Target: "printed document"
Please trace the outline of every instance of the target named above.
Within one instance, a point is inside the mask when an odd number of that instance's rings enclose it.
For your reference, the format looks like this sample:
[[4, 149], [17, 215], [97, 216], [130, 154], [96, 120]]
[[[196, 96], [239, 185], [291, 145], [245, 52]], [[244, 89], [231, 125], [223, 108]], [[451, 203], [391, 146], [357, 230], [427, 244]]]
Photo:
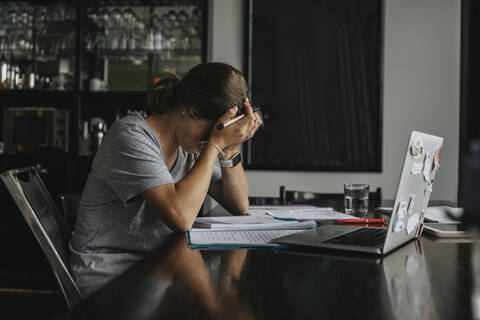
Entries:
[[205, 246], [234, 245], [243, 246], [241, 245], [249, 246], [251, 245], [265, 247], [274, 247], [279, 245], [273, 243], [269, 243], [272, 239], [296, 233], [303, 230], [261, 230], [239, 231], [200, 231], [192, 229], [189, 233], [190, 240], [190, 244], [194, 245]]
[[302, 210], [293, 210], [289, 212], [280, 211], [275, 211], [267, 212], [270, 216], [281, 219], [295, 219], [301, 221], [311, 220], [318, 221], [338, 220], [343, 219], [357, 219], [359, 218], [354, 216], [348, 215], [337, 211], [331, 210], [306, 209]]
[[249, 215], [260, 217], [266, 215], [280, 219], [293, 219], [301, 221], [309, 220], [322, 221], [345, 219], [357, 219], [359, 218], [336, 211], [331, 208], [326, 208], [311, 206], [274, 206], [270, 207], [264, 206], [251, 206], [249, 209]]
[[219, 230], [261, 230], [292, 229], [307, 229], [314, 228], [316, 225], [314, 221], [299, 222], [300, 221], [286, 221], [277, 219], [267, 215], [262, 216], [232, 216], [210, 217], [204, 217], [196, 218], [193, 227], [194, 229]]

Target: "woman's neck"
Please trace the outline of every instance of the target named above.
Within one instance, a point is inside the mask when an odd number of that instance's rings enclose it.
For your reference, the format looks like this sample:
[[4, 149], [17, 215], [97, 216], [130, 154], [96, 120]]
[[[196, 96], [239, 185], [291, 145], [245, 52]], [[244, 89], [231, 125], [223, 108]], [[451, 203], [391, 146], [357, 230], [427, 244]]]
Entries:
[[167, 159], [176, 158], [178, 151], [179, 145], [175, 133], [175, 113], [168, 113], [170, 114], [156, 115], [150, 116], [145, 119], [149, 127], [153, 132], [157, 138], [164, 154]]

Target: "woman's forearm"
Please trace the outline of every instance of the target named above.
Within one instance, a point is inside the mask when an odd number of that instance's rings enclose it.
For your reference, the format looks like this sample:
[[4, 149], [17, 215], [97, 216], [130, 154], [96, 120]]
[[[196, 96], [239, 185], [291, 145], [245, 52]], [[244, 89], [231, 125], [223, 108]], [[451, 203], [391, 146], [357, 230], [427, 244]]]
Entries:
[[220, 200], [221, 204], [230, 212], [237, 215], [242, 215], [247, 213], [249, 204], [248, 199], [248, 184], [243, 167], [241, 163], [232, 168], [222, 168], [222, 176]]
[[175, 184], [176, 196], [177, 201], [179, 201], [178, 205], [182, 213], [187, 214], [192, 221], [192, 223], [199, 211], [207, 194], [210, 185], [214, 164], [218, 155], [218, 151], [212, 146], [206, 146], [201, 152], [194, 166], [185, 177]]
[[214, 165], [219, 152], [214, 147], [206, 146], [201, 152], [194, 166], [186, 176], [177, 183], [160, 186], [144, 191], [142, 195], [149, 205], [155, 209], [165, 223], [173, 230], [183, 232], [189, 230], [192, 226], [197, 215], [202, 205], [209, 188]]

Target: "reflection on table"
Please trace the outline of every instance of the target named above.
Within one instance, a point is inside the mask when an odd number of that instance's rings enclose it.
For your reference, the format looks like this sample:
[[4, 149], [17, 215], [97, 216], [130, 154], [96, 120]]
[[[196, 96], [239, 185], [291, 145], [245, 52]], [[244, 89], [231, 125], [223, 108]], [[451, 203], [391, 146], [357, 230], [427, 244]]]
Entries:
[[[222, 319], [324, 318], [393, 319], [454, 319], [472, 318], [470, 286], [473, 280], [471, 269], [472, 251], [476, 246], [471, 243], [439, 242], [424, 236], [419, 241], [411, 242], [383, 258], [366, 254], [306, 249], [197, 250], [188, 248], [183, 234], [176, 234], [155, 252], [144, 257], [137, 256], [138, 262], [128, 259], [119, 260], [110, 280], [98, 283], [99, 288], [74, 308], [66, 317], [72, 319], [109, 318], [124, 319], [193, 318]], [[119, 275], [122, 264], [126, 271]]]
[[[209, 318], [249, 319], [253, 317], [249, 309], [239, 298], [236, 286], [239, 280], [247, 254], [247, 250], [234, 250], [220, 254], [207, 253], [203, 255], [200, 251], [188, 248], [183, 234], [172, 236], [158, 251], [148, 256], [130, 270], [116, 278], [122, 269], [128, 269], [137, 261], [142, 259], [141, 255], [118, 254], [114, 259], [109, 253], [109, 261], [115, 261], [114, 271], [94, 275], [90, 277], [86, 276], [78, 280], [89, 284], [88, 292], [98, 291], [90, 296], [73, 310], [72, 318], [88, 318], [92, 316], [103, 318], [147, 319], [160, 317], [175, 318], [183, 318], [190, 317], [197, 318], [205, 316]], [[103, 287], [107, 280], [108, 276], [116, 280]]]

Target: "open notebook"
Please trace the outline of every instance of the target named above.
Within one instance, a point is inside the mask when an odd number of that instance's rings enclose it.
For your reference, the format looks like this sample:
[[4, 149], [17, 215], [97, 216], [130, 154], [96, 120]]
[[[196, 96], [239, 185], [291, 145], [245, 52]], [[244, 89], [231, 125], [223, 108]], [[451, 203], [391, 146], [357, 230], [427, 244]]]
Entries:
[[273, 230], [251, 230], [229, 231], [200, 231], [192, 229], [187, 234], [187, 241], [190, 248], [231, 248], [254, 247], [278, 247], [283, 245], [269, 243], [272, 239], [293, 234], [299, 232], [303, 231], [306, 229]]
[[194, 226], [186, 235], [189, 246], [193, 248], [216, 247], [278, 247], [278, 244], [269, 243], [274, 238], [287, 235], [317, 227], [315, 221], [289, 221], [279, 220], [267, 215], [261, 216], [250, 216], [202, 217], [195, 220]]
[[187, 239], [190, 247], [200, 248], [207, 247], [278, 247], [278, 244], [270, 243], [272, 239], [292, 234], [316, 227], [316, 221], [320, 221], [344, 219], [357, 219], [355, 217], [332, 210], [332, 208], [322, 208], [306, 205], [299, 205], [295, 206], [250, 206], [248, 215], [244, 216], [235, 216], [201, 217], [196, 219], [193, 228], [187, 234]]

